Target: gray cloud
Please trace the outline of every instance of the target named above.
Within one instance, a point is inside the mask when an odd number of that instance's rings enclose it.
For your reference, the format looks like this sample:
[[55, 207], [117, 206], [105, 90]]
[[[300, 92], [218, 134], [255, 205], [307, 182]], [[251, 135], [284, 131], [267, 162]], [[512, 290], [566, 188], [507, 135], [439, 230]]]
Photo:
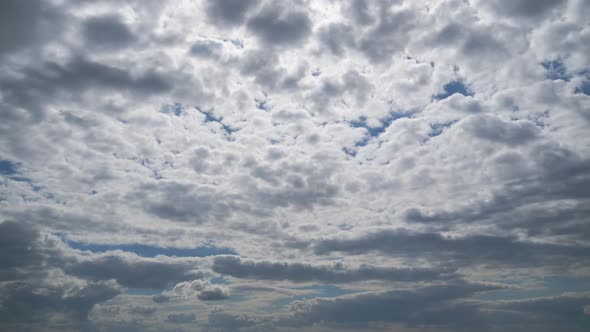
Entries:
[[307, 282], [316, 281], [328, 283], [341, 283], [371, 280], [404, 281], [416, 281], [446, 279], [453, 276], [453, 270], [442, 268], [398, 268], [380, 267], [364, 265], [357, 268], [352, 268], [337, 264], [333, 265], [316, 265], [297, 263], [289, 263], [262, 261], [253, 261], [243, 260], [235, 256], [215, 256], [212, 268], [214, 272], [240, 278], [244, 278], [264, 280], [287, 280], [295, 282]]
[[93, 47], [110, 49], [130, 46], [134, 42], [136, 38], [120, 17], [112, 15], [107, 15], [103, 16], [97, 16], [91, 17], [85, 20], [82, 25], [82, 31], [89, 47]]
[[[60, 13], [60, 9], [56, 8], [51, 4], [45, 1], [37, 0], [31, 0], [26, 3], [16, 0], [5, 0], [0, 5], [0, 56], [9, 54], [13, 52], [25, 50], [29, 46], [43, 44], [49, 40], [56, 39], [61, 29], [60, 22], [63, 18]], [[18, 30], [18, 34], [13, 32]]]
[[347, 48], [354, 46], [355, 41], [355, 37], [354, 32], [351, 26], [341, 23], [334, 23], [322, 28], [319, 32], [319, 39], [323, 47], [327, 48], [332, 54], [339, 56], [343, 55]]
[[226, 288], [219, 286], [215, 285], [211, 285], [213, 286], [208, 287], [201, 291], [199, 293], [197, 296], [199, 300], [206, 301], [213, 301], [227, 299], [229, 298], [229, 292]]
[[[0, 2], [0, 221], [0, 272], [0, 331], [277, 331], [392, 330], [465, 331], [588, 331], [588, 282], [590, 250], [590, 151], [587, 132], [589, 40], [587, 21], [590, 8], [586, 0], [397, 1], [210, 0], [165, 2], [156, 0], [100, 1], [41, 0]], [[233, 251], [236, 256], [183, 257], [212, 254]]]
[[233, 331], [246, 328], [253, 327], [269, 330], [274, 330], [270, 321], [266, 318], [258, 316], [250, 315], [229, 313], [222, 310], [214, 310], [209, 313], [208, 320], [208, 325], [217, 329], [221, 329], [227, 331]]
[[[526, 154], [514, 154], [502, 155], [493, 162], [501, 164], [496, 166], [509, 181], [485, 201], [475, 201], [465, 208], [449, 211], [436, 211], [426, 212], [419, 209], [408, 209], [404, 217], [410, 222], [426, 223], [448, 227], [466, 223], [473, 224], [491, 224], [504, 229], [518, 229], [532, 236], [544, 235], [549, 236], [566, 234], [583, 239], [588, 235], [586, 203], [590, 196], [587, 189], [590, 178], [588, 170], [589, 161], [568, 149], [550, 144], [537, 144]], [[522, 142], [521, 138], [509, 144], [515, 146]], [[501, 140], [507, 140], [511, 135], [506, 133]], [[518, 125], [510, 130], [520, 130]], [[561, 204], [567, 200], [570, 204]], [[474, 135], [488, 135], [479, 133]]]
[[142, 186], [140, 190], [133, 194], [134, 198], [140, 201], [146, 211], [162, 218], [179, 221], [183, 221], [197, 223], [201, 223], [211, 220], [222, 220], [228, 218], [233, 212], [229, 203], [223, 201], [221, 196], [211, 187], [200, 187], [173, 182], [171, 183], [147, 184]]
[[483, 326], [480, 315], [474, 306], [458, 302], [455, 300], [470, 297], [477, 293], [499, 289], [495, 286], [472, 284], [453, 284], [438, 286], [430, 286], [407, 291], [403, 290], [360, 294], [332, 299], [317, 298], [312, 300], [296, 301], [290, 305], [294, 313], [292, 319], [298, 324], [310, 324], [324, 322], [330, 325], [341, 326], [365, 324], [372, 322], [400, 322], [412, 327], [435, 325], [447, 327], [466, 327], [475, 328]]
[[276, 3], [268, 5], [249, 19], [247, 23], [248, 29], [254, 33], [258, 37], [268, 46], [294, 46], [303, 42], [308, 38], [311, 32], [312, 23], [306, 12], [300, 11], [292, 11], [283, 4]]
[[494, 117], [484, 116], [477, 116], [466, 121], [463, 127], [474, 136], [478, 138], [495, 142], [511, 145], [516, 145], [528, 143], [538, 137], [539, 133], [539, 130], [534, 123], [528, 121], [506, 122]]
[[204, 276], [203, 272], [195, 271], [190, 263], [182, 262], [162, 262], [155, 260], [140, 258], [134, 255], [127, 255], [120, 252], [120, 255], [114, 254], [107, 254], [74, 263], [68, 264], [64, 269], [67, 273], [92, 280], [105, 280], [114, 279], [123, 286], [135, 288], [148, 288], [161, 289], [174, 284], [180, 281], [196, 279]]
[[583, 331], [590, 325], [590, 319], [583, 309], [589, 300], [588, 295], [564, 294], [560, 296], [511, 301], [487, 302], [468, 299], [478, 293], [492, 291], [498, 288], [490, 285], [462, 284], [454, 284], [442, 286], [430, 286], [408, 291], [393, 291], [359, 294], [331, 299], [321, 298], [292, 302], [291, 307], [293, 315], [280, 321], [279, 325], [325, 325], [339, 327], [349, 327], [366, 328], [376, 322], [399, 323], [409, 328], [419, 328], [434, 327], [456, 331], [471, 331], [475, 329], [485, 331], [507, 330], [522, 331], [553, 331], [557, 328], [570, 331]]
[[542, 16], [555, 9], [564, 5], [568, 1], [564, 0], [542, 0], [538, 1], [532, 0], [517, 0], [513, 1], [497, 0], [483, 2], [482, 5], [487, 6], [495, 12], [502, 15], [513, 17], [526, 18]]
[[379, 22], [361, 37], [358, 43], [358, 50], [363, 53], [370, 60], [377, 63], [386, 62], [390, 60], [394, 54], [402, 53], [408, 40], [408, 34], [415, 26], [416, 18], [413, 11], [400, 9], [400, 10], [391, 11], [388, 4], [382, 3], [379, 9]]
[[259, 0], [206, 0], [206, 13], [210, 22], [217, 25], [233, 26], [242, 24], [246, 18], [246, 16], [250, 10], [258, 4]]
[[443, 236], [437, 233], [415, 233], [402, 230], [389, 231], [386, 230], [348, 239], [329, 239], [321, 240], [315, 243], [314, 249], [317, 254], [326, 254], [332, 252], [345, 252], [353, 254], [358, 254], [370, 252], [380, 252], [384, 254], [410, 258], [427, 257], [436, 261], [442, 260], [460, 265], [473, 265], [484, 264], [507, 266], [536, 266], [543, 265], [547, 266], [569, 264], [587, 260], [590, 256], [590, 247], [585, 246], [538, 243], [521, 241], [514, 237], [507, 237], [487, 235], [470, 235], [452, 238]]
[[192, 313], [172, 313], [174, 314], [169, 314], [167, 317], [166, 322], [173, 323], [182, 323], [180, 324], [194, 322], [196, 319], [196, 314]]
[[222, 51], [223, 45], [217, 42], [212, 41], [208, 40], [201, 40], [203, 41], [198, 41], [193, 44], [190, 49], [190, 54], [201, 57], [213, 57], [218, 56], [221, 51]]
[[3, 304], [0, 308], [0, 326], [11, 326], [10, 323], [21, 324], [25, 322], [46, 322], [51, 319], [51, 314], [65, 314], [68, 319], [74, 322], [82, 322], [88, 319], [88, 314], [95, 304], [108, 300], [121, 293], [121, 289], [113, 282], [98, 281], [80, 285], [76, 287], [69, 285], [54, 286], [50, 285], [41, 285], [37, 283], [18, 282], [3, 286], [0, 292]]
[[35, 242], [39, 236], [39, 232], [28, 225], [28, 224], [10, 221], [0, 223], [0, 280], [15, 280], [23, 277], [32, 271], [43, 262], [44, 256]]
[[156, 313], [157, 309], [156, 307], [142, 306], [134, 306], [130, 308], [129, 312], [134, 315], [143, 316], [152, 316]]

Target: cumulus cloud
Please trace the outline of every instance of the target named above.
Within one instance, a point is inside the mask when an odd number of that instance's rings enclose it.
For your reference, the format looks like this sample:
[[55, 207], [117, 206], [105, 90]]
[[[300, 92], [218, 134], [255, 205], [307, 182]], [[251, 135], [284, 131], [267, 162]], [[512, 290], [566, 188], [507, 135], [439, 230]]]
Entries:
[[506, 330], [521, 331], [587, 331], [590, 224], [589, 64], [590, 45], [588, 0], [394, 1], [211, 0], [164, 2], [154, 0], [102, 1], [38, 0], [24, 2], [9, 0], [0, 3], [0, 329], [17, 331], [74, 330], [94, 331], [295, 330], [375, 330], [422, 329], [436, 331]]

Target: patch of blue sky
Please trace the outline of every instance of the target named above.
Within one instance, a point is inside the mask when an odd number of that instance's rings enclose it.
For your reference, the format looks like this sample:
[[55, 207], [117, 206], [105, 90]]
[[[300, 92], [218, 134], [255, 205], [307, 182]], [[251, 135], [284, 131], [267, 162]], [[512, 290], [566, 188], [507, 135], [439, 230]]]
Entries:
[[573, 77], [568, 71], [565, 65], [561, 60], [557, 59], [558, 60], [545, 61], [541, 63], [541, 64], [545, 70], [545, 78], [552, 80], [561, 80], [568, 81]]
[[590, 80], [584, 80], [580, 86], [576, 87], [575, 92], [576, 93], [582, 93], [588, 95], [590, 95]]
[[8, 160], [0, 160], [0, 174], [2, 175], [9, 176], [14, 174], [17, 172], [16, 169], [16, 164]]
[[31, 179], [28, 178], [21, 175], [20, 174], [18, 170], [18, 164], [9, 160], [0, 160], [0, 176], [2, 176], [9, 179], [14, 181], [32, 183]]
[[205, 122], [216, 122], [220, 124], [222, 129], [226, 132], [227, 135], [231, 135], [233, 132], [237, 132], [239, 130], [237, 129], [232, 128], [224, 123], [223, 122], [223, 117], [216, 117], [213, 113], [213, 109], [207, 111], [202, 109], [198, 106], [195, 106], [195, 109], [201, 113], [205, 115]]
[[343, 147], [342, 150], [346, 155], [353, 157], [355, 157], [357, 153], [356, 149], [345, 147]]
[[271, 109], [267, 99], [262, 99], [256, 98], [254, 99], [256, 107], [256, 108], [265, 112], [267, 112]]
[[465, 96], [470, 96], [474, 95], [473, 91], [472, 91], [460, 81], [451, 81], [443, 86], [443, 92], [439, 94], [432, 96], [433, 100], [441, 100], [449, 97], [457, 93], [461, 94]]
[[229, 248], [218, 247], [209, 245], [192, 248], [161, 247], [139, 244], [106, 244], [84, 243], [68, 240], [64, 240], [71, 248], [85, 251], [89, 251], [97, 253], [101, 253], [109, 251], [118, 250], [135, 253], [139, 256], [146, 257], [155, 257], [159, 255], [181, 257], [203, 257], [227, 254], [238, 255], [235, 251]]
[[428, 136], [431, 137], [435, 137], [441, 135], [445, 130], [449, 128], [459, 120], [454, 120], [456, 121], [451, 121], [443, 123], [438, 123], [430, 124], [430, 126], [432, 130], [429, 134]]
[[[360, 147], [367, 145], [372, 138], [377, 137], [381, 134], [395, 121], [402, 118], [411, 118], [414, 114], [410, 112], [392, 112], [386, 117], [380, 120], [381, 125], [374, 127], [368, 125], [367, 122], [368, 119], [364, 116], [360, 116], [359, 120], [350, 121], [350, 126], [354, 128], [363, 128], [367, 130], [367, 136], [360, 141], [356, 142], [355, 146]], [[346, 150], [345, 153], [350, 154]]]

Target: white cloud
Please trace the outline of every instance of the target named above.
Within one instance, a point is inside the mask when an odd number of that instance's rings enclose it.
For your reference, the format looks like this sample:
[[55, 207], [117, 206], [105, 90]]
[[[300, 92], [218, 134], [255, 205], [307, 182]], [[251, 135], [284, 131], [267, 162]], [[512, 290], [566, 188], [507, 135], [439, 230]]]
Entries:
[[[210, 0], [163, 3], [159, 1], [33, 1], [26, 6], [11, 0], [0, 4], [0, 221], [2, 254], [0, 258], [0, 315], [12, 315], [11, 330], [26, 313], [36, 317], [29, 330], [39, 330], [45, 320], [71, 329], [106, 330], [226, 329], [298, 329], [324, 321], [326, 329], [338, 328], [338, 317], [355, 329], [420, 327], [435, 324], [434, 329], [468, 329], [482, 322], [492, 329], [532, 330], [540, 327], [531, 320], [518, 321], [517, 317], [543, 317], [542, 329], [584, 330], [567, 319], [582, 319], [574, 311], [588, 305], [585, 295], [562, 296], [563, 291], [587, 291], [589, 232], [588, 223], [590, 145], [587, 133], [590, 125], [588, 0], [539, 1], [326, 1]], [[482, 300], [476, 292], [460, 292], [442, 300], [442, 307], [431, 310], [405, 297], [457, 290], [447, 277], [465, 285], [508, 281], [519, 289], [487, 290], [493, 300]], [[214, 248], [229, 248], [237, 257], [142, 257], [141, 248], [205, 250], [203, 256], [215, 255]], [[389, 320], [374, 303], [416, 306], [418, 316], [400, 314]], [[71, 242], [129, 250], [84, 252], [70, 248]], [[357, 316], [357, 301], [377, 307], [373, 315]], [[543, 316], [553, 305], [564, 310]], [[288, 303], [307, 308], [290, 312]], [[539, 286], [547, 297], [534, 298]], [[28, 305], [32, 312], [17, 311]]]

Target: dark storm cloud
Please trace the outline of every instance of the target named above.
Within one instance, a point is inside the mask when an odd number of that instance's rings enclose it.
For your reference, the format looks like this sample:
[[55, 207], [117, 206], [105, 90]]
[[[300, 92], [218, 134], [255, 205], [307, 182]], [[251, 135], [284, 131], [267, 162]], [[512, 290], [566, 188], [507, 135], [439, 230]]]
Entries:
[[208, 20], [214, 24], [224, 26], [233, 26], [242, 24], [244, 22], [249, 11], [259, 3], [259, 0], [206, 0], [206, 11]]
[[346, 252], [352, 254], [359, 254], [371, 252], [378, 252], [388, 255], [411, 258], [428, 258], [439, 262], [442, 260], [459, 266], [474, 265], [511, 266], [516, 267], [537, 266], [541, 265], [556, 266], [590, 260], [590, 247], [582, 246], [539, 243], [521, 241], [513, 237], [507, 237], [487, 235], [470, 235], [452, 238], [443, 236], [437, 233], [416, 233], [403, 230], [384, 230], [379, 232], [348, 239], [329, 239], [319, 240], [314, 247], [316, 254], [327, 254], [331, 252]]
[[162, 289], [183, 280], [191, 280], [203, 277], [204, 273], [197, 271], [193, 271], [193, 265], [181, 262], [162, 262], [140, 258], [134, 255], [125, 255], [121, 252], [120, 255], [113, 254], [109, 254], [84, 261], [69, 264], [63, 269], [69, 274], [93, 280], [106, 280], [113, 279], [123, 286], [134, 288], [145, 288]]
[[259, 12], [254, 15], [247, 23], [247, 27], [268, 46], [294, 46], [303, 42], [308, 38], [311, 32], [312, 23], [307, 13], [303, 11], [295, 11], [291, 10], [283, 3], [274, 3], [266, 6]]
[[123, 21], [121, 17], [114, 15], [105, 15], [87, 18], [82, 24], [82, 31], [88, 46], [108, 49], [126, 47], [136, 40], [135, 36]]
[[289, 263], [262, 261], [253, 261], [243, 260], [235, 256], [218, 256], [214, 258], [212, 269], [216, 272], [238, 278], [243, 278], [269, 280], [287, 280], [295, 282], [309, 282], [313, 281], [329, 283], [341, 283], [373, 280], [406, 281], [410, 282], [440, 279], [447, 279], [453, 277], [453, 270], [442, 268], [399, 268], [379, 267], [364, 265], [357, 268], [351, 268], [341, 265], [315, 265], [299, 263]]

